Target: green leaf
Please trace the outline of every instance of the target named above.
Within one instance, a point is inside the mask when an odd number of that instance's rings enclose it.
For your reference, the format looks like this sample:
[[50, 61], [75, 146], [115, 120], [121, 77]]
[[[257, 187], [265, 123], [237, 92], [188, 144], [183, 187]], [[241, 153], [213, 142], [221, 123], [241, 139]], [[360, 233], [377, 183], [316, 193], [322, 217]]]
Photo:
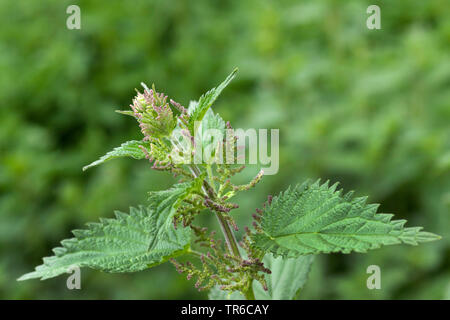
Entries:
[[116, 219], [100, 219], [100, 223], [89, 223], [87, 229], [73, 231], [75, 238], [68, 239], [61, 241], [62, 247], [53, 248], [54, 256], [43, 258], [44, 263], [36, 268], [35, 271], [24, 275], [17, 280], [21, 281], [34, 278], [48, 279], [67, 272], [72, 266], [87, 267], [108, 272], [136, 272], [164, 262], [173, 257], [183, 254], [189, 249], [190, 237], [190, 232], [188, 228], [168, 229], [158, 229], [160, 216], [157, 211], [152, 208], [139, 207], [139, 209], [131, 208], [129, 215], [121, 212], [115, 212]]
[[149, 192], [149, 200], [159, 216], [158, 223], [158, 228], [162, 228], [164, 225], [167, 230], [173, 228], [172, 221], [173, 216], [175, 215], [183, 200], [189, 197], [195, 192], [201, 192], [201, 188], [204, 177], [204, 175], [202, 175], [197, 178], [189, 182], [175, 184], [171, 189], [159, 191]]
[[225, 123], [223, 119], [219, 115], [214, 113], [210, 108], [206, 113], [202, 121], [197, 135], [196, 136], [196, 144], [202, 145], [202, 162], [209, 164], [216, 162], [221, 162], [215, 157], [218, 156], [217, 151], [222, 149], [217, 148], [222, 145], [222, 142], [225, 137]]
[[296, 257], [303, 255], [336, 252], [350, 253], [351, 251], [362, 252], [382, 246], [403, 243], [416, 245], [420, 242], [426, 242], [441, 239], [437, 235], [421, 231], [421, 227], [404, 228], [405, 220], [391, 220], [392, 214], [376, 214], [378, 204], [366, 204], [367, 197], [360, 197], [354, 198], [352, 192], [342, 196], [342, 190], [336, 191], [337, 183], [329, 188], [328, 183], [320, 185], [318, 181], [313, 184], [305, 183], [289, 189], [273, 199], [272, 203], [264, 209], [261, 223], [262, 231], [253, 235], [254, 245], [262, 250], [271, 252], [277, 256]]
[[99, 159], [86, 166], [83, 167], [83, 171], [87, 170], [87, 169], [101, 164], [105, 162], [116, 158], [123, 157], [131, 157], [135, 159], [141, 159], [145, 158], [145, 153], [139, 146], [150, 147], [148, 142], [132, 140], [124, 143], [120, 146], [115, 148], [111, 151], [106, 154]]
[[190, 116], [188, 125], [191, 133], [194, 134], [194, 130], [195, 122], [200, 122], [203, 118], [208, 110], [209, 109], [225, 87], [232, 81], [236, 74], [238, 69], [237, 68], [217, 87], [212, 89], [200, 97], [198, 103], [194, 104], [190, 108]]
[[[196, 143], [200, 143], [203, 149], [204, 148], [209, 146], [213, 148], [217, 147], [217, 139], [211, 135], [216, 134], [215, 130], [221, 133], [221, 141], [225, 137], [226, 131], [226, 126], [225, 122], [222, 117], [218, 114], [213, 112], [212, 108], [207, 110], [201, 122], [201, 124], [197, 129], [197, 134], [194, 135], [196, 139]], [[183, 150], [189, 150], [193, 147], [189, 139], [186, 144], [186, 141], [182, 139], [176, 142], [181, 146]], [[197, 105], [197, 101], [191, 101], [188, 110], [189, 113], [195, 109]]]
[[253, 282], [253, 286], [255, 298], [259, 300], [291, 300], [295, 298], [297, 293], [304, 285], [307, 280], [311, 265], [314, 259], [314, 255], [301, 256], [297, 258], [291, 258], [275, 257], [270, 253], [265, 255], [263, 261], [265, 266], [271, 270], [272, 274], [265, 274], [265, 279], [267, 284], [268, 290], [264, 290], [260, 282], [256, 281]]
[[240, 292], [236, 291], [230, 292], [222, 290], [217, 286], [215, 286], [209, 291], [208, 295], [208, 299], [211, 300], [245, 300], [245, 298]]
[[217, 130], [221, 132], [224, 137], [225, 135], [225, 122], [219, 114], [214, 113], [212, 109], [209, 109], [206, 113], [202, 121], [201, 126], [202, 132], [202, 136], [205, 141], [206, 137], [206, 136], [209, 130]]

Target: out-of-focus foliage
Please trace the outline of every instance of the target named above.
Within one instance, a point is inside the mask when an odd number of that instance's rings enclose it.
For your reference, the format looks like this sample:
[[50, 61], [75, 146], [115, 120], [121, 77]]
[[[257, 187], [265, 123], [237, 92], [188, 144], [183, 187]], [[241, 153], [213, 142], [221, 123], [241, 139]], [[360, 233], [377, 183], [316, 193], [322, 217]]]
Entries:
[[[219, 82], [236, 66], [240, 69], [238, 76], [215, 104], [215, 110], [236, 127], [280, 128], [280, 169], [277, 175], [265, 177], [257, 187], [236, 199], [240, 205], [235, 215], [240, 224], [247, 222], [252, 211], [264, 201], [267, 193], [275, 194], [292, 184], [319, 177], [341, 182], [344, 189], [371, 195], [368, 201], [382, 203], [380, 212], [389, 212], [443, 236], [443, 240], [415, 247], [401, 246], [387, 247], [364, 254], [318, 256], [314, 261], [310, 278], [301, 293], [301, 298], [389, 298], [448, 298], [450, 285], [450, 38], [449, 2], [444, 0], [380, 1], [382, 30], [367, 30], [366, 23], [368, 1], [224, 0], [172, 1], [75, 1], [81, 8], [82, 30], [67, 30], [66, 23], [68, 1], [19, 1], [5, 0], [0, 2], [0, 102], [0, 298], [26, 298], [206, 298], [206, 293], [199, 293], [168, 264], [134, 274], [109, 274], [82, 269], [82, 290], [67, 290], [64, 276], [46, 281], [15, 282], [17, 277], [32, 270], [68, 233], [101, 216], [112, 217], [114, 208], [126, 212], [129, 205], [147, 204], [147, 191], [165, 189], [174, 182], [163, 173], [152, 172], [145, 160], [117, 160], [83, 173], [81, 168], [126, 140], [140, 139], [140, 132], [133, 120], [114, 113], [115, 109], [126, 109], [140, 82], [154, 83], [172, 98], [185, 105]], [[382, 290], [368, 290], [366, 268], [371, 264], [381, 266]], [[209, 218], [211, 227], [217, 227], [215, 220]], [[249, 170], [246, 178], [252, 178], [255, 172]]]

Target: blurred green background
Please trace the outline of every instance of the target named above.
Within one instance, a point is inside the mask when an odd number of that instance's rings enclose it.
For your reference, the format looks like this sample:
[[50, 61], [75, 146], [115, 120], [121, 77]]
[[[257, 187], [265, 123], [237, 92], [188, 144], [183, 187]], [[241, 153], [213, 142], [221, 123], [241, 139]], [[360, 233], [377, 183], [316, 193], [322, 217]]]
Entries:
[[[278, 175], [266, 176], [261, 184], [237, 199], [241, 206], [235, 213], [238, 223], [245, 223], [255, 207], [260, 206], [268, 193], [274, 194], [292, 184], [319, 177], [341, 182], [345, 190], [355, 189], [359, 195], [370, 195], [369, 201], [382, 203], [380, 209], [443, 236], [443, 240], [415, 247], [405, 246], [385, 247], [367, 254], [329, 255], [316, 259], [310, 279], [300, 298], [317, 299], [450, 299], [450, 8], [447, 0], [381, 1], [216, 0], [202, 1], [23, 1], [1, 0], [0, 5], [0, 183], [0, 298], [17, 299], [104, 299], [151, 299], [206, 298], [206, 292], [200, 293], [168, 264], [136, 274], [107, 274], [82, 268], [82, 289], [69, 291], [64, 276], [45, 281], [15, 282], [16, 277], [32, 270], [63, 239], [71, 236], [70, 231], [102, 216], [111, 217], [114, 209], [126, 211], [130, 205], [146, 204], [146, 191], [166, 188], [174, 182], [167, 174], [151, 171], [146, 161], [117, 160], [83, 173], [80, 168], [124, 141], [141, 138], [134, 120], [114, 113], [115, 109], [126, 109], [141, 81], [152, 83], [171, 97], [185, 105], [221, 81], [236, 66], [240, 68], [238, 76], [216, 102], [214, 109], [238, 128], [280, 128], [280, 169]], [[382, 290], [367, 290], [366, 267], [379, 264], [382, 274]], [[382, 30], [368, 30], [366, 9], [371, 3], [381, 6]], [[66, 9], [71, 3], [81, 6], [81, 30], [68, 30]], [[240, 179], [252, 177], [256, 171], [250, 168]], [[206, 217], [212, 227], [217, 227], [215, 219]]]

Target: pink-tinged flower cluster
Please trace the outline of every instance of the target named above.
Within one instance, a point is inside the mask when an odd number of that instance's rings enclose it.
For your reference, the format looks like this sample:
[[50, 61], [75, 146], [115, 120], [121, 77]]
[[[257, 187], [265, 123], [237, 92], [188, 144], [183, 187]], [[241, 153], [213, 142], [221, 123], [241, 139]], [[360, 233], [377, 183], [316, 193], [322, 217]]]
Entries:
[[170, 136], [177, 123], [177, 119], [174, 115], [167, 101], [167, 96], [162, 93], [156, 92], [154, 86], [150, 89], [143, 85], [145, 89], [143, 93], [138, 92], [131, 105], [132, 114], [137, 120], [144, 136], [144, 140], [151, 140], [151, 138], [161, 138], [166, 136]]

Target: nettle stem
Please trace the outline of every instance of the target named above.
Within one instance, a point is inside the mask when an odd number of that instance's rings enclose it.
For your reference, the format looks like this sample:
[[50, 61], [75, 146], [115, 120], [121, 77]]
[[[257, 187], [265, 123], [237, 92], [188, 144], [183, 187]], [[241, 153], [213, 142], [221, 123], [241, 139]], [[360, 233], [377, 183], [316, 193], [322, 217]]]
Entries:
[[252, 284], [253, 281], [250, 281], [250, 284], [248, 289], [245, 293], [245, 296], [247, 300], [256, 300], [255, 297]]
[[[220, 212], [215, 211], [216, 218], [217, 218], [223, 234], [228, 248], [231, 254], [237, 257], [241, 257], [235, 236], [229, 224]], [[205, 179], [202, 188], [204, 192], [210, 199], [215, 200], [217, 197], [213, 188]], [[199, 177], [201, 173], [199, 168], [193, 164], [190, 168], [192, 173], [195, 177]]]
[[[235, 236], [233, 231], [228, 223], [220, 212], [215, 211], [216, 218], [217, 218], [226, 242], [229, 252], [236, 257], [242, 258], [241, 257]], [[204, 179], [202, 189], [203, 191], [210, 199], [215, 200], [217, 196], [213, 186], [212, 186]], [[255, 297], [252, 284], [253, 280], [250, 278], [247, 291], [242, 292], [247, 300], [255, 300]], [[190, 168], [192, 173], [195, 177], [199, 177], [201, 173], [199, 168], [193, 164]], [[209, 169], [208, 175], [212, 183], [212, 178], [210, 168]]]
[[241, 257], [235, 236], [233, 231], [232, 231], [230, 226], [221, 213], [217, 212], [215, 212], [217, 218], [219, 222], [220, 226], [225, 238], [226, 242], [231, 254], [232, 254], [237, 257]]

